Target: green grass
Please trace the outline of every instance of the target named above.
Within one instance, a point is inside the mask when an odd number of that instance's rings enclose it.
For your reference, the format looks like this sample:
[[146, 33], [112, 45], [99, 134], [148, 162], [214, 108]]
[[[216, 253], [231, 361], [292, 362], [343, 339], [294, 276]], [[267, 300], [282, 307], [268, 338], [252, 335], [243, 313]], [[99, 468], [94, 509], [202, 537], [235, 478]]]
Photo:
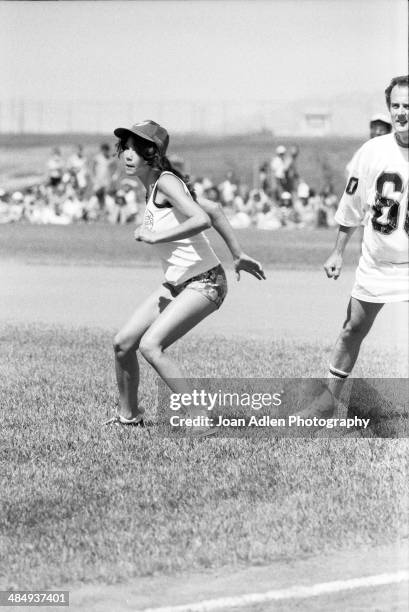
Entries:
[[[0, 455], [0, 481], [2, 505], [0, 516], [0, 587], [43, 588], [90, 581], [116, 582], [144, 575], [179, 572], [183, 570], [259, 564], [363, 544], [377, 544], [408, 536], [407, 507], [409, 489], [408, 468], [408, 443], [404, 440], [360, 439], [211, 439], [202, 441], [164, 438], [155, 435], [155, 426], [143, 430], [101, 429], [100, 422], [114, 411], [116, 401], [110, 333], [84, 329], [68, 330], [40, 327], [4, 327], [1, 334], [0, 389], [3, 410]], [[202, 340], [188, 337], [171, 349], [190, 376], [241, 377], [296, 376], [301, 366], [309, 364], [306, 376], [323, 367], [331, 348], [313, 344], [273, 343], [239, 338]], [[156, 386], [152, 370], [142, 363], [141, 401], [151, 416]], [[371, 359], [361, 365], [374, 377], [382, 361]]]
[[[124, 266], [144, 265], [149, 264], [158, 265], [158, 260], [154, 248], [137, 242], [133, 239], [133, 226], [112, 226], [104, 223], [92, 224], [81, 224], [62, 227], [48, 226], [36, 226], [23, 223], [19, 224], [0, 225], [0, 259], [16, 259], [27, 263], [119, 265]], [[323, 263], [331, 251], [335, 241], [336, 229], [304, 230], [282, 230], [271, 232], [253, 229], [234, 231], [244, 250], [267, 266], [272, 266], [284, 269], [297, 269], [316, 268], [322, 270]], [[223, 262], [230, 264], [231, 257], [220, 237], [214, 230], [207, 232], [212, 244]], [[356, 265], [359, 257], [360, 246], [357, 231], [346, 251], [345, 266]]]

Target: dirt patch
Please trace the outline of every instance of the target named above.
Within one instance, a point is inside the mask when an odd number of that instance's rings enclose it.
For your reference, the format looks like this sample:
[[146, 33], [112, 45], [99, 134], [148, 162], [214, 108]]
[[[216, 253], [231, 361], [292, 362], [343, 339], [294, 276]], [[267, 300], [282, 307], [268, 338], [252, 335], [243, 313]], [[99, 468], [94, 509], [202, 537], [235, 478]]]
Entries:
[[[141, 301], [162, 282], [162, 272], [156, 268], [124, 268], [120, 267], [27, 265], [6, 263], [2, 272], [2, 300], [0, 304], [0, 316], [3, 321], [22, 323], [40, 322], [70, 326], [98, 327], [113, 330], [122, 325]], [[332, 346], [341, 327], [354, 278], [353, 270], [346, 270], [337, 282], [327, 280], [321, 271], [297, 271], [269, 270], [267, 281], [262, 281], [243, 275], [241, 281], [237, 282], [232, 272], [228, 273], [229, 293], [221, 309], [193, 330], [194, 334], [214, 334], [252, 336], [275, 339], [292, 339], [298, 341], [320, 341]], [[381, 311], [362, 349], [397, 348], [407, 355], [408, 312], [406, 303], [389, 304]]]

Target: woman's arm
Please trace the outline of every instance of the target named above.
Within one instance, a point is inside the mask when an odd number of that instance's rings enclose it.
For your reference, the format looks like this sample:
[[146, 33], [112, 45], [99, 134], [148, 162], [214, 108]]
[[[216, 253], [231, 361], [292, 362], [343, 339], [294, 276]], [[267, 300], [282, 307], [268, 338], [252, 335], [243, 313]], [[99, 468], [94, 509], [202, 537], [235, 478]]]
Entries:
[[188, 218], [175, 228], [160, 232], [152, 232], [143, 228], [138, 228], [135, 232], [135, 239], [154, 244], [183, 239], [197, 234], [211, 226], [211, 222], [209, 217], [205, 211], [186, 193], [180, 181], [170, 174], [164, 174], [159, 179], [157, 183], [157, 193], [162, 194], [167, 201], [184, 215]]
[[265, 279], [265, 273], [260, 263], [246, 254], [242, 249], [240, 244], [237, 239], [230, 224], [223, 211], [219, 203], [200, 197], [198, 203], [208, 215], [214, 228], [224, 240], [233, 258], [234, 266], [236, 273], [237, 279], [240, 280], [240, 270], [245, 271], [259, 279]]

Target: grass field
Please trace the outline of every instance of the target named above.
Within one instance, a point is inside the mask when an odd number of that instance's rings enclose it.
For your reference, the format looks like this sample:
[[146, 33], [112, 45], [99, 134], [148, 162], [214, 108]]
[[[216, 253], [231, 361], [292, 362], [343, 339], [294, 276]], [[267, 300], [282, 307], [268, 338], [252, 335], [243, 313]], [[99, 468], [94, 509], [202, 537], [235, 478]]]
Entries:
[[[155, 424], [142, 430], [102, 429], [100, 423], [114, 412], [117, 403], [112, 354], [112, 331], [51, 325], [45, 320], [42, 325], [1, 326], [0, 387], [2, 422], [0, 457], [1, 512], [0, 517], [0, 588], [58, 587], [92, 583], [122, 583], [139, 577], [182, 574], [187, 570], [251, 567], [318, 554], [394, 542], [408, 537], [409, 464], [407, 439], [362, 438], [322, 439], [256, 438], [192, 440], [160, 437]], [[187, 336], [170, 349], [190, 377], [284, 377], [311, 376], [325, 369], [331, 348], [330, 339], [321, 337], [301, 342], [276, 333], [273, 338], [246, 338], [243, 318], [238, 336]], [[43, 264], [141, 266], [151, 265], [149, 249], [132, 241], [132, 228], [101, 225], [60, 227], [0, 226], [0, 259], [3, 266], [10, 260]], [[332, 245], [333, 231], [251, 232], [239, 232], [243, 247], [270, 267], [287, 270], [289, 275], [320, 268]], [[150, 419], [155, 419], [156, 382], [151, 369], [141, 362], [141, 400]], [[382, 376], [387, 363], [399, 363], [399, 355], [376, 351], [363, 354], [361, 365], [368, 376]], [[396, 417], [374, 423], [377, 436], [399, 437], [407, 434], [408, 420]], [[371, 398], [355, 396], [355, 408], [371, 411]], [[358, 242], [351, 243], [347, 263], [350, 267], [358, 255]], [[243, 293], [243, 311], [250, 306], [251, 294]], [[218, 251], [225, 260], [227, 250], [218, 243]]]
[[[138, 430], [101, 429], [101, 421], [113, 412], [116, 403], [109, 335], [105, 332], [30, 327], [20, 330], [12, 328], [3, 329], [0, 391], [3, 406], [1, 462], [3, 510], [1, 517], [1, 550], [8, 564], [2, 568], [0, 587], [52, 586], [93, 581], [109, 583], [151, 574], [180, 572], [187, 569], [262, 564], [324, 551], [387, 542], [408, 535], [407, 504], [409, 489], [406, 441], [371, 439], [327, 440], [251, 439], [177, 440], [155, 436], [155, 427]], [[243, 354], [257, 359], [254, 375], [263, 375], [270, 370], [280, 373], [282, 354], [266, 343], [241, 340], [239, 346], [219, 337], [216, 350], [209, 349], [203, 363], [203, 346], [186, 338], [179, 356], [189, 375], [243, 376], [248, 372]], [[142, 364], [143, 383], [141, 400], [150, 415], [156, 387], [151, 370]], [[295, 371], [307, 355], [308, 362], [320, 358], [320, 345], [300, 346], [292, 355]]]

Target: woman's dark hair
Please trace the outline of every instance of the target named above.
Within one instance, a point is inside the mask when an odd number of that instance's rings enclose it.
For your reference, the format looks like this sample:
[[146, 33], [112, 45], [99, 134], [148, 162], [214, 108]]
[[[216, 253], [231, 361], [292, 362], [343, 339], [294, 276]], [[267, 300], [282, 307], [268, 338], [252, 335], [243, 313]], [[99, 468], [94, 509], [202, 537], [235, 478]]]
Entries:
[[[151, 143], [144, 139], [133, 136], [134, 144], [137, 152], [147, 163], [151, 167], [161, 172], [170, 171], [183, 181], [185, 184], [194, 201], [197, 201], [196, 193], [191, 183], [188, 175], [184, 175], [174, 167], [166, 155], [162, 155], [154, 143]], [[121, 140], [117, 140], [116, 149], [118, 157], [121, 155], [126, 148], [126, 140]]]

